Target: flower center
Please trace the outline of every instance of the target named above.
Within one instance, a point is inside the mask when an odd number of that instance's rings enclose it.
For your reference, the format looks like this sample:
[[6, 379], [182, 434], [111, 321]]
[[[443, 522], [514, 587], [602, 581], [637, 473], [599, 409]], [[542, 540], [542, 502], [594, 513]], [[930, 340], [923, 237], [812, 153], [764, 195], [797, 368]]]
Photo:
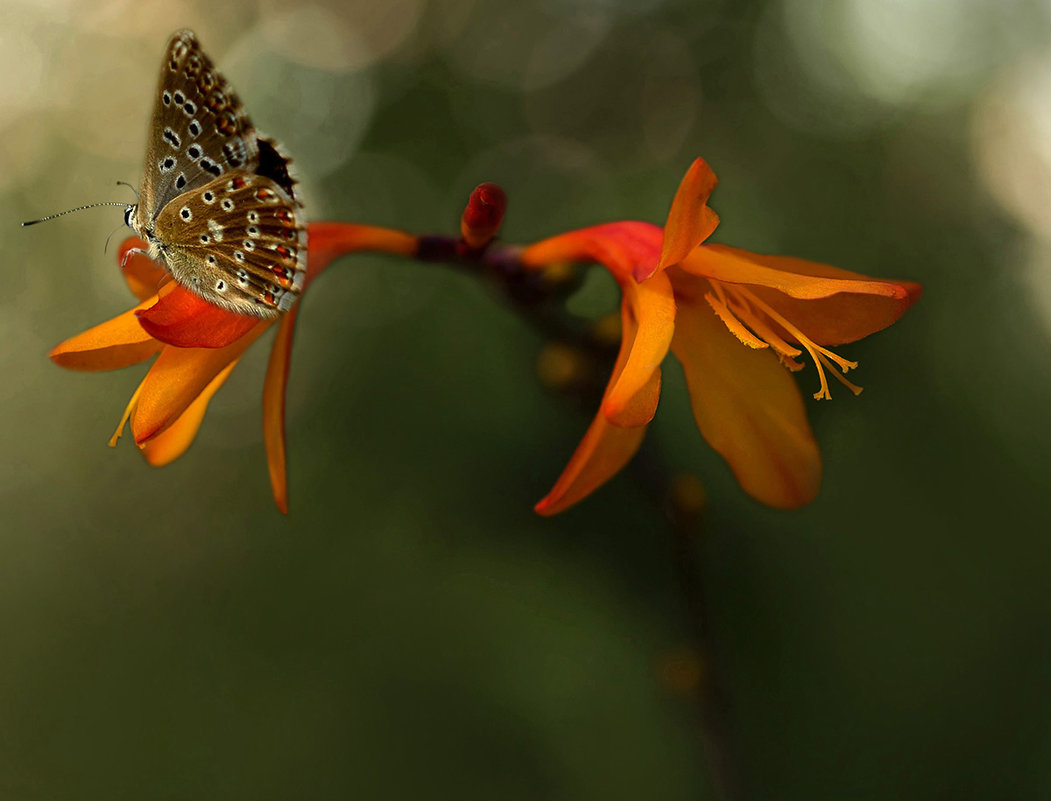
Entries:
[[855, 394], [859, 395], [863, 389], [844, 378], [846, 372], [857, 367], [857, 363], [849, 361], [812, 341], [798, 328], [748, 289], [740, 285], [723, 283], [709, 278], [713, 291], [705, 294], [705, 299], [731, 332], [745, 345], [757, 349], [771, 347], [788, 370], [797, 371], [806, 366], [794, 359], [803, 353], [778, 333], [777, 327], [802, 346], [812, 358], [819, 374], [820, 390], [813, 395], [815, 399], [831, 399], [825, 370]]

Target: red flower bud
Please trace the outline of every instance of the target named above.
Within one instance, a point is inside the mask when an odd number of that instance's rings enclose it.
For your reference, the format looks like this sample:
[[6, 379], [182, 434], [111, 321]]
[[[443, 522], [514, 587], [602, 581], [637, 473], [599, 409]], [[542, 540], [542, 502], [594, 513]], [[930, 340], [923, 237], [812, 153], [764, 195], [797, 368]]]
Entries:
[[473, 190], [461, 219], [461, 233], [463, 240], [468, 247], [474, 249], [481, 249], [491, 241], [499, 229], [507, 207], [507, 195], [501, 187], [492, 183], [483, 183]]

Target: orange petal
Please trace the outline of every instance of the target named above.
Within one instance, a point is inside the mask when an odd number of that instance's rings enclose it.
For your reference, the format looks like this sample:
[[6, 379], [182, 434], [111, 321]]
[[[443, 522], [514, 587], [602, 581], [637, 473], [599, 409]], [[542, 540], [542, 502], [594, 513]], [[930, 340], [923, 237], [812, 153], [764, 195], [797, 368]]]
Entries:
[[646, 280], [655, 273], [681, 261], [695, 248], [712, 234], [719, 222], [719, 218], [707, 205], [707, 201], [717, 184], [718, 180], [708, 164], [700, 157], [693, 162], [682, 180], [673, 200], [664, 229], [662, 248], [658, 264], [648, 270], [644, 268], [635, 274], [639, 281]]
[[137, 444], [141, 445], [159, 434], [175, 422], [223, 369], [241, 356], [248, 346], [268, 328], [271, 321], [259, 321], [252, 330], [230, 345], [218, 349], [165, 347], [149, 371], [142, 385], [139, 399], [131, 419], [132, 430]]
[[722, 245], [705, 245], [694, 250], [680, 266], [689, 273], [731, 283], [752, 285], [757, 294], [800, 328], [811, 339], [821, 344], [832, 345], [855, 341], [894, 323], [921, 294], [921, 286], [912, 282], [881, 280], [819, 263], [790, 257], [762, 255]]
[[[882, 330], [898, 320], [912, 304], [919, 300], [924, 288], [910, 281], [885, 281], [828, 265], [782, 255], [765, 255], [720, 245], [705, 245], [699, 251], [697, 263], [707, 266], [720, 262], [723, 273], [749, 263], [738, 273], [743, 279], [734, 283], [755, 284], [754, 292], [819, 345], [843, 345]], [[745, 273], [756, 279], [755, 271], [762, 271], [762, 281], [743, 281]]]
[[286, 463], [285, 424], [286, 390], [295, 322], [299, 306], [295, 306], [283, 318], [276, 333], [270, 355], [263, 393], [263, 414], [264, 438], [267, 454], [268, 466], [275, 503], [281, 513], [288, 514], [288, 497]]
[[49, 356], [57, 365], [70, 369], [89, 371], [97, 371], [117, 369], [144, 361], [161, 349], [162, 343], [155, 341], [139, 324], [135, 314], [154, 302], [153, 297], [133, 309], [62, 342], [50, 352]]
[[800, 393], [793, 379], [770, 350], [755, 350], [743, 347], [703, 301], [708, 282], [685, 275], [676, 283], [678, 310], [672, 349], [683, 365], [695, 419], [704, 438], [726, 459], [744, 490], [762, 503], [781, 508], [794, 508], [812, 501], [820, 488], [822, 461], [808, 422]]
[[607, 391], [601, 410], [610, 423], [623, 427], [643, 426], [651, 420], [655, 412], [659, 396], [659, 382], [654, 386], [652, 375], [658, 371], [671, 343], [675, 318], [675, 304], [671, 283], [666, 275], [660, 274], [639, 285], [632, 279], [623, 282], [622, 323], [622, 340], [628, 351], [627, 359]]
[[633, 221], [622, 221], [571, 231], [536, 243], [525, 248], [520, 255], [520, 262], [527, 268], [541, 269], [556, 263], [568, 261], [594, 261], [605, 265], [623, 286], [626, 281], [634, 281], [634, 275], [645, 268], [651, 271], [658, 258], [662, 233], [660, 228], [648, 223]]
[[[628, 462], [638, 449], [645, 435], [646, 427], [622, 428], [609, 424], [600, 412], [595, 418], [562, 474], [552, 489], [534, 508], [538, 514], [549, 516], [562, 512], [588, 495], [611, 478]], [[659, 373], [654, 377], [659, 383]]]
[[118, 251], [117, 258], [126, 282], [133, 294], [141, 301], [146, 299], [156, 294], [161, 283], [171, 275], [163, 268], [143, 253], [131, 253], [132, 250], [142, 250], [147, 247], [146, 243], [135, 237], [131, 237], [123, 241]]
[[[535, 511], [546, 516], [561, 512], [585, 497], [607, 481], [627, 463], [639, 448], [646, 430], [645, 425], [627, 428], [612, 425], [601, 411], [594, 419], [563, 472], [550, 492], [535, 506]], [[637, 393], [632, 405], [645, 406], [652, 402], [655, 406], [659, 393], [661, 374], [658, 368], [649, 375], [647, 384]], [[623, 338], [617, 361], [603, 400], [603, 406], [622, 373], [629, 358], [631, 342]], [[647, 419], [653, 415], [651, 410]]]
[[176, 286], [152, 306], [136, 313], [143, 329], [161, 342], [182, 348], [221, 348], [237, 340], [260, 322], [260, 318], [236, 313], [221, 308], [181, 286]]
[[192, 443], [202, 423], [208, 404], [212, 397], [225, 381], [237, 363], [236, 359], [219, 373], [175, 421], [169, 427], [147, 442], [140, 446], [142, 453], [150, 465], [158, 467], [168, 464], [183, 454]]
[[343, 255], [360, 251], [375, 251], [407, 256], [415, 255], [419, 238], [401, 231], [373, 226], [328, 222], [309, 223], [308, 230], [308, 254], [306, 283], [310, 282], [335, 259]]

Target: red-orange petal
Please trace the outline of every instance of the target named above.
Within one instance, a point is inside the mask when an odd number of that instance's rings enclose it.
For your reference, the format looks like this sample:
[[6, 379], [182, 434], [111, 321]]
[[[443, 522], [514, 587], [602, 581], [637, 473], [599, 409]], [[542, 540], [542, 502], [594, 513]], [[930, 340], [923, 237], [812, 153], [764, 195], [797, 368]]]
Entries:
[[747, 349], [731, 334], [703, 300], [708, 282], [686, 275], [676, 283], [678, 312], [672, 349], [683, 365], [695, 419], [704, 438], [726, 459], [744, 490], [762, 503], [779, 508], [795, 508], [813, 500], [821, 485], [821, 464], [819, 451], [808, 423], [800, 392], [793, 379], [770, 350]]
[[142, 452], [148, 463], [156, 467], [164, 466], [182, 455], [194, 440], [202, 422], [209, 402], [216, 391], [220, 388], [232, 371], [236, 364], [236, 359], [222, 370], [201, 393], [171, 425], [155, 437], [140, 446]]
[[155, 341], [139, 324], [135, 313], [153, 303], [152, 298], [137, 307], [66, 340], [54, 348], [49, 355], [52, 361], [65, 368], [86, 371], [100, 371], [118, 369], [139, 363], [151, 357], [162, 347], [162, 343]]
[[[626, 428], [611, 424], [601, 410], [594, 419], [563, 472], [552, 489], [534, 508], [541, 515], [553, 515], [566, 509], [588, 495], [611, 478], [627, 463], [639, 448], [646, 430], [646, 425]], [[655, 406], [660, 390], [661, 374], [658, 368], [649, 375], [647, 384], [633, 397], [632, 404], [645, 408], [651, 403]], [[631, 348], [628, 339], [622, 339], [620, 351], [603, 400], [603, 407], [612, 389], [617, 383], [628, 361]], [[646, 416], [635, 411], [641, 417]]]
[[264, 438], [267, 454], [268, 467], [275, 504], [281, 513], [288, 514], [288, 495], [286, 457], [285, 426], [286, 391], [294, 330], [298, 305], [289, 311], [279, 325], [271, 351], [263, 390], [263, 416]]
[[816, 343], [832, 345], [855, 341], [894, 323], [921, 294], [921, 287], [913, 282], [882, 280], [819, 263], [791, 257], [764, 255], [722, 245], [705, 245], [694, 250], [680, 267], [689, 273], [730, 283], [745, 284], [796, 325]]
[[231, 312], [217, 306], [181, 286], [176, 286], [152, 306], [137, 313], [140, 325], [153, 337], [167, 344], [182, 348], [222, 348], [237, 340], [260, 322], [260, 318]]
[[675, 317], [675, 304], [671, 283], [666, 275], [660, 274], [640, 285], [631, 278], [622, 282], [622, 340], [628, 351], [627, 358], [615, 381], [611, 383], [602, 405], [602, 412], [612, 424], [622, 427], [635, 427], [644, 425], [650, 421], [655, 413], [659, 397], [659, 384], [653, 385], [652, 378], [666, 355], [672, 339]]
[[366, 251], [382, 252], [405, 256], [414, 256], [418, 245], [418, 237], [398, 230], [365, 225], [329, 222], [309, 223], [308, 230], [309, 250], [307, 264], [307, 285], [336, 258], [353, 252]]
[[653, 274], [681, 261], [695, 248], [715, 231], [720, 219], [711, 208], [707, 206], [707, 201], [719, 181], [710, 167], [702, 158], [697, 158], [693, 163], [683, 178], [673, 200], [665, 226], [659, 262], [649, 267], [641, 265], [635, 276], [640, 281], [650, 278]]
[[166, 270], [143, 253], [131, 252], [146, 249], [146, 243], [135, 237], [130, 237], [122, 242], [117, 255], [117, 259], [128, 287], [141, 302], [156, 294], [161, 285], [170, 275]]
[[568, 261], [595, 261], [606, 266], [622, 286], [625, 281], [634, 280], [634, 274], [645, 266], [651, 267], [656, 264], [659, 253], [662, 233], [660, 228], [652, 224], [635, 221], [620, 221], [567, 232], [538, 242], [523, 249], [519, 258], [524, 267], [535, 269], [542, 269], [556, 263]]
[[131, 418], [131, 426], [137, 444], [141, 445], [159, 434], [175, 422], [221, 371], [238, 358], [269, 326], [271, 321], [259, 321], [251, 331], [224, 348], [187, 348], [165, 347], [143, 381], [138, 401]]

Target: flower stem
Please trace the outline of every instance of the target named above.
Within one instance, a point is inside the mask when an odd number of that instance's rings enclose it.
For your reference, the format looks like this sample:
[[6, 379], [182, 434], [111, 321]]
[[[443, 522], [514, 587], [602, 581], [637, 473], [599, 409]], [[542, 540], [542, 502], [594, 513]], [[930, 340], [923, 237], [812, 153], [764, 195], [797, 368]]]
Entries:
[[[728, 800], [743, 797], [732, 746], [729, 702], [718, 671], [698, 546], [703, 504], [686, 502], [669, 489], [676, 484], [659, 455], [653, 439], [648, 438], [632, 462], [639, 480], [667, 520], [673, 537], [676, 566], [693, 640], [692, 649], [701, 669], [695, 690], [706, 756], [721, 797]], [[481, 249], [470, 248], [462, 239], [436, 235], [420, 237], [416, 258], [424, 262], [441, 263], [485, 281], [501, 293], [517, 314], [544, 338], [573, 346], [596, 362], [601, 360], [599, 374], [611, 364], [617, 348], [594, 334], [594, 327], [568, 316], [561, 302], [580, 286], [580, 270], [555, 276], [542, 270], [525, 269], [518, 258], [521, 248], [495, 242]], [[581, 399], [592, 407], [602, 395], [602, 384], [582, 382], [569, 385], [572, 391], [595, 396]]]

